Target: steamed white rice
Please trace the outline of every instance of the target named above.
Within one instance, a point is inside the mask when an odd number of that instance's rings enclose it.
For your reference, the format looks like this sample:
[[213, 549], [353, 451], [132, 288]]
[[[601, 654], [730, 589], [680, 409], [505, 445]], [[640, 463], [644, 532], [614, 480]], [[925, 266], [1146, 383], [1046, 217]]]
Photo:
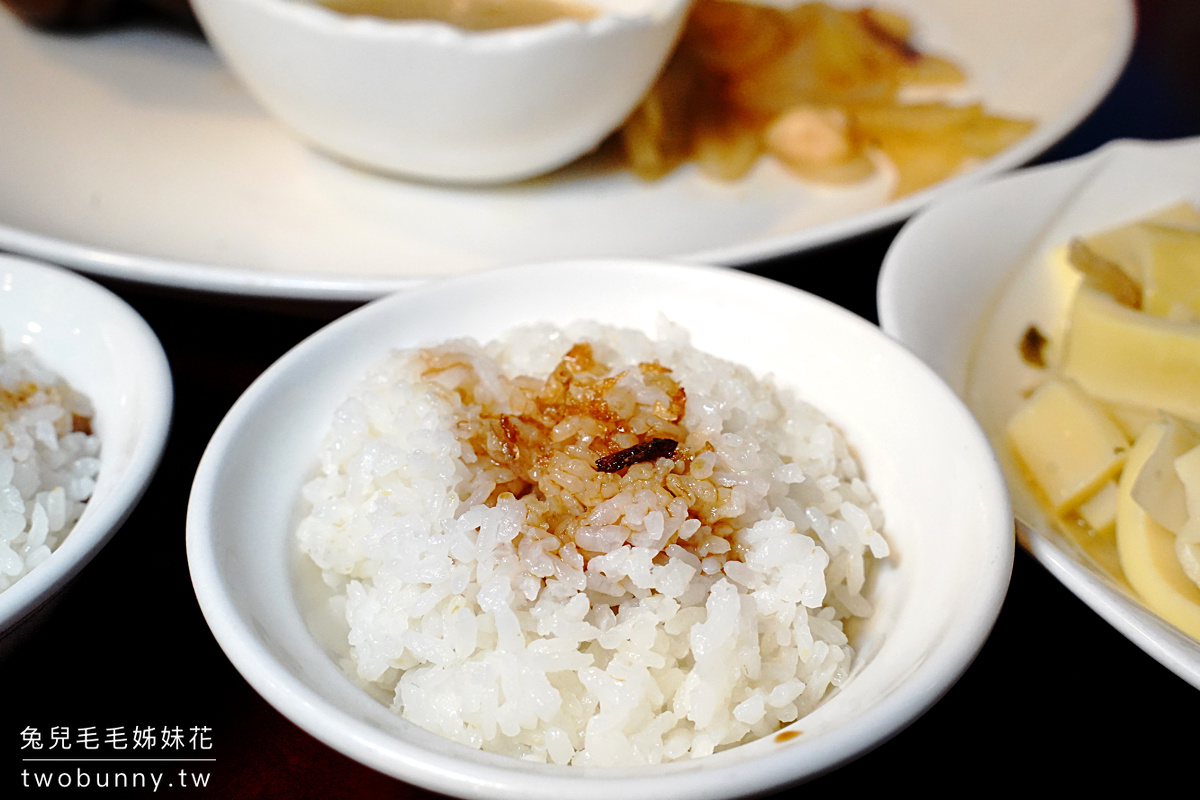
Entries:
[[[337, 412], [320, 452], [318, 474], [302, 490], [307, 512], [297, 530], [301, 548], [319, 566], [349, 627], [348, 674], [389, 699], [395, 712], [429, 730], [475, 748], [558, 764], [631, 765], [700, 756], [774, 732], [809, 712], [848, 675], [854, 653], [842, 626], [848, 618], [872, 613], [862, 589], [873, 560], [887, 556], [882, 517], [846, 441], [824, 415], [744, 368], [698, 352], [679, 329], [667, 325], [659, 338], [587, 323], [560, 330], [544, 326], [521, 329], [485, 347], [467, 340], [390, 355], [357, 384]], [[614, 473], [596, 471], [597, 450], [614, 451], [653, 436], [679, 441], [676, 453]], [[614, 377], [587, 396], [583, 383], [591, 356]], [[554, 381], [574, 370], [581, 373], [566, 390]], [[504, 439], [520, 429], [542, 439]]]
[[75, 525], [93, 491], [99, 468], [100, 439], [91, 432], [92, 407], [89, 400], [43, 364], [28, 350], [5, 351], [0, 342], [0, 591], [5, 590], [48, 558]]

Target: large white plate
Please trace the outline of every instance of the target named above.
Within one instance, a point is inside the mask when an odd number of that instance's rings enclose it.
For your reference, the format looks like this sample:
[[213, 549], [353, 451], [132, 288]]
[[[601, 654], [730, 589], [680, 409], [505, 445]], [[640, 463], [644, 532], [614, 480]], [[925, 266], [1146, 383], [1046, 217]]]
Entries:
[[901, 220], [925, 204], [972, 181], [1023, 164], [1065, 134], [1101, 100], [1124, 65], [1133, 39], [1134, 13], [1130, 0], [904, 0], [892, 3], [917, 19], [921, 45], [950, 55], [965, 65], [972, 80], [964, 95], [982, 98], [995, 111], [1038, 119], [1036, 132], [970, 173], [898, 202], [887, 202], [884, 178], [850, 190], [806, 187], [767, 162], [737, 185], [718, 185], [687, 169], [651, 186], [619, 172], [577, 166], [539, 181], [495, 189], [461, 189], [401, 182], [346, 168], [297, 144], [251, 100], [201, 39], [162, 29], [136, 28], [83, 36], [56, 36], [34, 32], [0, 11], [0, 247], [101, 275], [176, 287], [278, 297], [366, 299], [425, 280], [509, 263], [590, 256], [658, 257], [736, 265], [828, 243]]
[[906, 224], [886, 256], [879, 282], [879, 314], [882, 327], [928, 363], [962, 395], [990, 438], [1005, 466], [1022, 544], [1077, 596], [1141, 648], [1191, 684], [1200, 689], [1200, 644], [1145, 608], [1124, 584], [1058, 532], [1019, 477], [1003, 439], [1004, 426], [1028, 390], [1044, 377], [1021, 360], [1016, 344], [1030, 323], [1047, 332], [1058, 330], [1075, 284], [1048, 266], [1047, 253], [1071, 238], [1143, 216], [1184, 199], [1200, 204], [1200, 137], [1167, 144], [1116, 142], [1086, 157], [1018, 173], [962, 194], [955, 202], [929, 209]]

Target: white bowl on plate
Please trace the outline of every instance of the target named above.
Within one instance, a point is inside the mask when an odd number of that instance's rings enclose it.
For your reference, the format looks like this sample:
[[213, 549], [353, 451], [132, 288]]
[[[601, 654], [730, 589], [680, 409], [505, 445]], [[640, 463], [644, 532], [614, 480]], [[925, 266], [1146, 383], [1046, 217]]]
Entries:
[[310, 0], [195, 0], [194, 9], [208, 37], [256, 100], [301, 138], [349, 162], [390, 173], [437, 181], [483, 183], [517, 180], [552, 170], [592, 149], [630, 113], [658, 73], [678, 35], [689, 0], [599, 0], [590, 4], [600, 12], [594, 18], [477, 32], [429, 21], [401, 21], [335, 12]]
[[[859, 317], [818, 298], [774, 282], [730, 270], [610, 259], [499, 269], [386, 297], [331, 324], [281, 358], [245, 392], [216, 431], [199, 466], [188, 505], [188, 559], [200, 606], [222, 649], [250, 683], [283, 714], [326, 744], [386, 774], [446, 794], [480, 798], [718, 798], [757, 793], [815, 776], [884, 742], [933, 704], [968, 666], [992, 627], [1007, 587], [1013, 553], [1012, 520], [1001, 472], [980, 429], [953, 393], [918, 360]], [[765, 738], [703, 758], [651, 767], [597, 769], [536, 764], [470, 749], [437, 737], [400, 718], [350, 681], [310, 630], [300, 608], [295, 537], [300, 487], [312, 474], [320, 441], [351, 384], [392, 349], [466, 336], [489, 340], [521, 324], [542, 321], [563, 325], [586, 318], [652, 333], [661, 314], [691, 331], [693, 346], [775, 378], [829, 415], [853, 445], [886, 518], [884, 530], [896, 558], [878, 570], [871, 595], [877, 610], [856, 638], [857, 658], [849, 681], [797, 725], [795, 739]]]
[[93, 430], [101, 439], [101, 465], [94, 492], [77, 524], [48, 558], [0, 594], [0, 651], [9, 650], [41, 619], [51, 603], [119, 528], [148, 486], [165, 446], [171, 417], [173, 393], [168, 361], [154, 333], [136, 312], [111, 292], [69, 271], [25, 259], [0, 254], [0, 329], [6, 350], [30, 349], [42, 363], [90, 398], [94, 409]]
[[[958, 195], [953, 203], [940, 204], [917, 216], [902, 229], [885, 258], [877, 290], [881, 327], [932, 366], [969, 403], [1012, 475], [1016, 472], [1003, 441], [1003, 428], [1027, 389], [1039, 380], [1038, 372], [1022, 362], [1015, 343], [1030, 323], [1047, 332], [1055, 330], [1074, 289], [1044, 268], [1046, 251], [1075, 237], [1142, 216], [1184, 199], [1200, 203], [1200, 138], [1167, 143], [1116, 142], [1075, 160], [1022, 171]], [[1022, 544], [1068, 588], [1128, 638], [1188, 682], [1200, 688], [1200, 644], [1157, 617], [1096, 563], [1085, 557], [1056, 530], [1022, 481], [1013, 479], [1010, 489]]]

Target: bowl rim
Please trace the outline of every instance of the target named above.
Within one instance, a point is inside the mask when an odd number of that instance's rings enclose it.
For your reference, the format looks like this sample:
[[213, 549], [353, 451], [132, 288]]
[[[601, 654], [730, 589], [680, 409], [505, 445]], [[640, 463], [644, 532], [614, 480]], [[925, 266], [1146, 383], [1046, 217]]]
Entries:
[[[363, 14], [349, 14], [326, 7], [316, 0], [232, 0], [237, 3], [253, 5], [259, 12], [270, 15], [282, 24], [293, 25], [314, 35], [377, 43], [419, 43], [430, 47], [463, 49], [480, 53], [497, 52], [542, 45], [566, 44], [582, 36], [594, 37], [609, 35], [619, 31], [656, 27], [682, 17], [690, 7], [692, 0], [647, 0], [647, 8], [641, 12], [606, 12], [602, 9], [593, 17], [583, 19], [569, 18], [555, 19], [541, 24], [509, 27], [487, 30], [470, 30], [437, 20], [395, 20]], [[195, 0], [201, 24], [213, 5], [231, 0]]]
[[[1007, 492], [1000, 469], [982, 431], [948, 386], [917, 358], [864, 319], [827, 300], [771, 280], [723, 268], [634, 259], [588, 259], [522, 265], [463, 276], [376, 300], [322, 328], [276, 361], [240, 397], [217, 428], [196, 471], [187, 513], [187, 551], [193, 584], [202, 612], [220, 646], [249, 683], [276, 709], [328, 746], [393, 777], [447, 794], [473, 798], [549, 797], [566, 793], [590, 800], [611, 797], [615, 790], [630, 798], [653, 798], [679, 791], [680, 781], [688, 781], [688, 794], [700, 800], [753, 794], [814, 778], [878, 746], [915, 720], [948, 690], [977, 655], [995, 622], [1008, 587], [1014, 549]], [[447, 741], [449, 755], [428, 752], [374, 728], [315, 693], [280, 664], [241, 617], [236, 602], [229, 597], [214, 544], [212, 511], [222, 460], [274, 382], [294, 369], [327, 341], [383, 315], [396, 314], [401, 307], [455, 291], [460, 284], [502, 280], [528, 271], [603, 268], [617, 263], [629, 269], [670, 271], [681, 279], [701, 272], [716, 280], [772, 292], [792, 293], [810, 308], [821, 309], [930, 382], [973, 436], [964, 444], [992, 461], [980, 501], [997, 527], [988, 531], [988, 552], [996, 560], [973, 602], [976, 610], [971, 631], [939, 645], [905, 680], [904, 686], [857, 715], [853, 726], [839, 726], [814, 738], [753, 757], [754, 771], [741, 769], [746, 762], [725, 758], [738, 747], [706, 758], [645, 767], [609, 768], [545, 766], [547, 774], [535, 775], [503, 766], [524, 762], [490, 753], [494, 763], [462, 762], [452, 754], [457, 744]]]
[[[19, 274], [30, 280], [53, 283], [89, 297], [104, 312], [106, 323], [117, 323], [131, 333], [141, 350], [125, 355], [139, 363], [142, 380], [146, 383], [145, 412], [127, 465], [119, 481], [101, 502], [88, 507], [89, 514], [82, 518], [48, 558], [0, 594], [0, 637], [14, 632], [84, 568], [111, 538], [129, 516], [150, 484], [165, 451], [173, 410], [173, 386], [169, 363], [160, 341], [147, 322], [128, 303], [106, 288], [67, 269], [28, 258], [0, 253], [0, 274]], [[48, 363], [49, 368], [58, 371], [54, 364]], [[102, 441], [101, 470], [104, 463]]]

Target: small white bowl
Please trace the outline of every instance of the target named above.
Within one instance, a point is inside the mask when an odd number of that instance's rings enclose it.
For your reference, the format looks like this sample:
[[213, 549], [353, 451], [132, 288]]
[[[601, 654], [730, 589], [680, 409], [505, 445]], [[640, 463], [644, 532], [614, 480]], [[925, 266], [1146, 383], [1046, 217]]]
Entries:
[[[384, 773], [439, 792], [470, 798], [573, 798], [587, 800], [731, 797], [757, 793], [816, 776], [870, 749], [896, 733], [936, 701], [967, 667], [992, 627], [1006, 590], [1013, 556], [1012, 518], [1001, 472], [981, 431], [955, 395], [919, 361], [864, 320], [828, 302], [778, 283], [730, 270], [638, 261], [590, 261], [500, 269], [430, 285], [377, 301], [331, 324], [281, 358], [248, 389], [219, 426], [199, 465], [188, 507], [187, 544], [192, 580], [204, 615], [224, 651], [249, 682], [284, 715], [330, 746]], [[294, 539], [300, 488], [315, 468], [316, 450], [337, 406], [353, 382], [389, 350], [466, 336], [488, 341], [518, 325], [541, 320], [561, 325], [585, 318], [653, 333], [660, 313], [690, 330], [695, 347], [774, 377], [833, 418], [855, 449], [886, 517], [884, 529], [896, 558], [876, 573], [875, 612], [855, 640], [857, 658], [849, 681], [792, 729], [803, 733], [786, 742], [773, 735], [708, 757], [651, 767], [599, 769], [536, 764], [470, 749], [418, 729], [355, 686], [308, 629], [293, 571], [300, 551]]]
[[93, 430], [101, 439], [101, 466], [94, 492], [78, 522], [52, 555], [0, 594], [0, 652], [19, 645], [20, 634], [28, 632], [59, 593], [115, 533], [139, 500], [157, 467], [166, 442], [172, 410], [173, 390], [167, 359], [153, 331], [135, 311], [111, 292], [66, 270], [25, 259], [0, 254], [0, 329], [6, 350], [30, 349], [42, 363], [90, 398], [94, 408]]
[[[1047, 251], [1071, 238], [1140, 217], [1184, 199], [1200, 204], [1200, 137], [1167, 143], [1115, 142], [1083, 157], [1016, 173], [970, 190], [913, 218], [900, 232], [884, 260], [878, 287], [879, 315], [883, 329], [932, 366], [966, 400], [1014, 477], [1017, 473], [1002, 439], [1006, 422], [1041, 375], [1021, 360], [1016, 344], [1030, 323], [1047, 332], [1056, 330], [1074, 289], [1045, 267]], [[1022, 545], [1076, 595], [1134, 643], [1192, 685], [1200, 689], [1200, 644], [1147, 610], [1129, 590], [1071, 544], [1053, 525], [1023, 481], [1015, 477], [1010, 487]], [[978, 380], [967, 380], [975, 358], [987, 366], [975, 368]]]
[[293, 132], [322, 150], [356, 164], [399, 175], [448, 182], [489, 183], [521, 179], [552, 170], [592, 149], [628, 115], [659, 72], [680, 30], [690, 0], [599, 0], [592, 4], [601, 14], [585, 21], [563, 20], [536, 26], [474, 32], [435, 22], [391, 20], [333, 12], [311, 0], [195, 0], [193, 5], [207, 36], [254, 97]]

